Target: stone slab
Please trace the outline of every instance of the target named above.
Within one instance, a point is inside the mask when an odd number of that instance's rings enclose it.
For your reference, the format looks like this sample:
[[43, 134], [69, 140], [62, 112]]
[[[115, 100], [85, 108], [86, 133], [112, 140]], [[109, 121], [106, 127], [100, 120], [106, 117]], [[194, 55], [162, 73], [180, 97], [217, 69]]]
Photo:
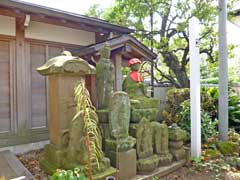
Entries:
[[17, 178], [23, 180], [33, 180], [35, 179], [32, 175], [22, 164], [15, 155], [8, 150], [4, 151], [1, 151], [0, 154], [0, 177], [4, 177], [6, 180], [8, 179], [12, 179]]
[[178, 161], [171, 164], [172, 165], [158, 167], [158, 168], [153, 171], [154, 172], [147, 173], [144, 175], [137, 175], [131, 179], [129, 180], [150, 180], [154, 177], [156, 177], [160, 178], [169, 174], [172, 172], [173, 172], [182, 167], [186, 162], [186, 160], [180, 160], [182, 161]]
[[118, 155], [118, 164], [116, 161], [116, 153], [114, 152], [108, 153], [111, 157], [111, 164], [112, 166], [117, 168], [118, 170], [118, 171], [117, 175], [119, 180], [128, 180], [135, 176], [136, 176], [137, 170], [136, 163], [137, 165], [136, 154], [136, 150], [134, 149], [132, 149], [125, 152], [119, 152]]

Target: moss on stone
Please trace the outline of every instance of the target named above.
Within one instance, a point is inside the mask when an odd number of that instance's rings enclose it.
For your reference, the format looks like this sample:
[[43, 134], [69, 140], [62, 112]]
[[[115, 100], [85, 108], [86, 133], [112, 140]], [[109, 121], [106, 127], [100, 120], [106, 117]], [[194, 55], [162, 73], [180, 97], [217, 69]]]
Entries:
[[209, 159], [214, 159], [219, 158], [223, 155], [220, 153], [220, 151], [213, 149], [209, 149], [205, 150], [204, 156]]
[[226, 142], [218, 142], [217, 145], [218, 150], [225, 156], [227, 156], [238, 155], [239, 153], [239, 148], [238, 144], [233, 142], [228, 141]]

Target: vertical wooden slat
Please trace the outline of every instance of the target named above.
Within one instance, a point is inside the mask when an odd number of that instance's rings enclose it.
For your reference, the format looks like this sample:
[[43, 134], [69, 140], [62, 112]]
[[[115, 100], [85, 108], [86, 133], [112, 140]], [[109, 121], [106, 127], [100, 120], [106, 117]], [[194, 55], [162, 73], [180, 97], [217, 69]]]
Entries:
[[122, 64], [122, 55], [120, 54], [116, 54], [115, 57], [115, 87], [116, 91], [121, 91], [122, 89], [122, 74], [121, 70]]
[[24, 54], [24, 30], [23, 19], [21, 18], [16, 18], [16, 64], [17, 70], [16, 68], [17, 74], [17, 114], [18, 132], [22, 132], [26, 130], [26, 126], [28, 115], [27, 103], [26, 99], [28, 99], [28, 94], [29, 90], [25, 87], [27, 87], [26, 83], [27, 75], [26, 70], [27, 68], [25, 59]]
[[11, 131], [14, 133], [18, 132], [17, 131], [16, 113], [16, 105], [17, 107], [16, 100], [16, 85], [15, 87], [16, 81], [16, 67], [15, 45], [16, 42], [15, 41], [11, 41], [10, 44], [10, 52], [9, 50], [10, 58], [10, 102], [11, 110], [10, 108], [11, 114]]
[[28, 112], [27, 111], [27, 116], [28, 116], [26, 124], [27, 128], [27, 129], [31, 129], [32, 125], [32, 120], [31, 122], [32, 117], [31, 110], [31, 98], [32, 94], [31, 89], [31, 68], [30, 51], [30, 44], [29, 42], [25, 42], [25, 53], [26, 69], [26, 75], [27, 73], [26, 82], [26, 87], [28, 91], [29, 95], [28, 93], [28, 98], [26, 100], [27, 104], [26, 105]]

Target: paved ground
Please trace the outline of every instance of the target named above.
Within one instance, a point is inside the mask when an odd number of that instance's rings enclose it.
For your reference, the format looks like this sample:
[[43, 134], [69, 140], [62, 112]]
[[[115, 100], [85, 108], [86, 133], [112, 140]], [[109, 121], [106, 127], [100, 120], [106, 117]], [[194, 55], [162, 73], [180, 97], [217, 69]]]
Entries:
[[31, 174], [22, 164], [17, 158], [16, 156], [9, 151], [3, 151], [1, 152], [0, 153], [0, 180], [2, 176], [3, 177], [7, 180], [11, 179], [18, 178], [22, 180], [34, 180], [34, 178]]

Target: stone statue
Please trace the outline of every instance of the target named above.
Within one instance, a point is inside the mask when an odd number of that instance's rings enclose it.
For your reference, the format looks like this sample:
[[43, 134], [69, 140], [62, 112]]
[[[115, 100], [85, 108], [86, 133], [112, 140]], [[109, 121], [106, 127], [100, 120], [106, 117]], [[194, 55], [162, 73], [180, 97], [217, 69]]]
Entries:
[[139, 72], [140, 66], [141, 66], [141, 62], [139, 59], [135, 58], [129, 60], [128, 65], [130, 67], [131, 71], [128, 76], [127, 76], [123, 82], [123, 91], [127, 92], [131, 98], [137, 96], [147, 96], [147, 90], [145, 85], [144, 85], [142, 76]]
[[151, 121], [155, 121], [157, 117], [159, 104], [159, 100], [157, 99], [151, 98], [147, 96], [147, 88], [145, 84], [143, 83], [143, 79], [140, 73], [138, 72], [140, 68], [141, 62], [139, 59], [135, 58], [129, 60], [128, 65], [130, 67], [131, 71], [128, 76], [124, 79], [122, 87], [123, 87], [123, 91], [127, 92], [131, 100], [131, 107], [132, 111], [131, 118], [131, 122], [137, 123], [138, 121], [139, 123], [143, 116]]
[[121, 151], [126, 151], [132, 149], [136, 142], [135, 138], [131, 137], [128, 132], [129, 132], [130, 114], [130, 103], [128, 95], [124, 92], [119, 91], [113, 93], [111, 99], [110, 98], [109, 113], [109, 131], [110, 137], [106, 139], [106, 145], [105, 150], [108, 151], [116, 151], [116, 144], [118, 144], [118, 150]]
[[97, 99], [97, 105], [98, 109], [104, 109], [108, 108], [110, 96], [114, 89], [114, 79], [115, 81], [114, 72], [114, 66], [110, 60], [110, 53], [111, 53], [109, 44], [105, 44], [103, 48], [100, 53], [101, 56], [99, 61], [96, 65], [96, 79]]

